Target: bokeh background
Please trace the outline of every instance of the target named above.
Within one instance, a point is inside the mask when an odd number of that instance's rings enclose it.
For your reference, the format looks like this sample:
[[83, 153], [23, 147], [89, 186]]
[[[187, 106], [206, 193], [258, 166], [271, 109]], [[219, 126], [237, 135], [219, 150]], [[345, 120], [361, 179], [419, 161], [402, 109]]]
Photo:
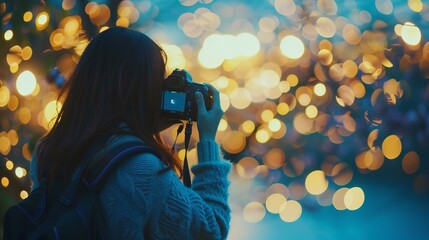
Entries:
[[[219, 127], [218, 140], [226, 158], [235, 163], [231, 177], [230, 199], [232, 218], [229, 239], [428, 239], [429, 213], [429, 2], [421, 0], [343, 0], [164, 0], [99, 0], [95, 1], [59, 0], [22, 0], [8, 1], [0, 0], [0, 179], [0, 216], [11, 205], [27, 197], [30, 191], [29, 162], [36, 141], [49, 130], [62, 103], [55, 98], [89, 41], [96, 34], [112, 26], [124, 26], [146, 33], [164, 48], [168, 55], [168, 72], [177, 67], [188, 69], [196, 82], [208, 82], [219, 88], [224, 115]], [[198, 137], [195, 130], [188, 156], [192, 165], [197, 161], [195, 145]], [[163, 132], [167, 144], [173, 144], [176, 126]], [[183, 159], [183, 136], [179, 136], [177, 154]]]

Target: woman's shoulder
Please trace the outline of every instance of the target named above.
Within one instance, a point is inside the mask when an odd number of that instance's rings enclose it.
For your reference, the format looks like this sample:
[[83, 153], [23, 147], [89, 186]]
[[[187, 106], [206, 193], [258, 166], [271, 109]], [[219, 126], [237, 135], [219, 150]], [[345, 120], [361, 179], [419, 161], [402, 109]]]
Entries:
[[[122, 160], [121, 164], [119, 165], [119, 169], [133, 170], [133, 169], [137, 170], [143, 168], [148, 171], [157, 171], [167, 167], [162, 161], [159, 157], [155, 151], [148, 148], [147, 152], [143, 149], [142, 149], [133, 154], [127, 158]], [[111, 147], [117, 146], [121, 144], [130, 144], [130, 146], [137, 143], [141, 143], [141, 146], [148, 146], [141, 139], [136, 136], [132, 135], [119, 135], [117, 136], [113, 136], [109, 141], [108, 148], [113, 148]]]

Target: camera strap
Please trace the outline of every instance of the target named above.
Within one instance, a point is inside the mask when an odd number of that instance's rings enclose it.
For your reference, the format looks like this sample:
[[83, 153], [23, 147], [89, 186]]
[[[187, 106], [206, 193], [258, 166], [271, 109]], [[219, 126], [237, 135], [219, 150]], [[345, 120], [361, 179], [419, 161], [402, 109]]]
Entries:
[[183, 181], [185, 186], [187, 187], [191, 187], [191, 181], [189, 168], [188, 164], [187, 157], [188, 148], [190, 140], [190, 137], [192, 133], [192, 122], [193, 121], [189, 120], [186, 125], [185, 132], [185, 154], [184, 159], [183, 174], [182, 172], [183, 177]]

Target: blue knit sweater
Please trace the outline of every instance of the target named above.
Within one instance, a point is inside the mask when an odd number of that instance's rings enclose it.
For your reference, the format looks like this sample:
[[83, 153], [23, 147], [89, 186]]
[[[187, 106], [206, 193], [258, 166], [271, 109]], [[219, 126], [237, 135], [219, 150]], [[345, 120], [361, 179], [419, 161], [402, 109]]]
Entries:
[[[227, 177], [231, 167], [230, 163], [221, 159], [220, 151], [218, 145], [215, 141], [203, 140], [197, 144], [198, 157], [199, 163], [191, 168], [195, 176], [193, 180], [191, 189], [184, 186], [175, 173], [171, 170], [163, 173], [158, 172], [166, 166], [155, 155], [148, 153], [139, 154], [125, 161], [111, 173], [101, 191], [100, 198], [106, 225], [112, 239], [226, 239], [229, 230], [230, 214], [230, 209], [228, 205], [228, 192], [229, 182]], [[33, 159], [31, 171], [34, 189], [38, 184], [35, 175], [35, 161]], [[131, 136], [120, 136], [125, 138]]]

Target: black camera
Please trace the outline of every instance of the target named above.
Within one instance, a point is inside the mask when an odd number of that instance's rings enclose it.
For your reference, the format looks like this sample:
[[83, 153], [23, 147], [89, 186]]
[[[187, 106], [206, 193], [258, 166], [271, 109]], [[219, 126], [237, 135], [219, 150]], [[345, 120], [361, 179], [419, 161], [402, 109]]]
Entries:
[[203, 96], [207, 110], [211, 109], [213, 96], [208, 87], [204, 84], [196, 83], [192, 82], [192, 77], [186, 70], [175, 69], [167, 78], [164, 83], [162, 93], [161, 112], [164, 117], [168, 119], [176, 119], [197, 121], [197, 106], [195, 100], [195, 92], [200, 91]]

